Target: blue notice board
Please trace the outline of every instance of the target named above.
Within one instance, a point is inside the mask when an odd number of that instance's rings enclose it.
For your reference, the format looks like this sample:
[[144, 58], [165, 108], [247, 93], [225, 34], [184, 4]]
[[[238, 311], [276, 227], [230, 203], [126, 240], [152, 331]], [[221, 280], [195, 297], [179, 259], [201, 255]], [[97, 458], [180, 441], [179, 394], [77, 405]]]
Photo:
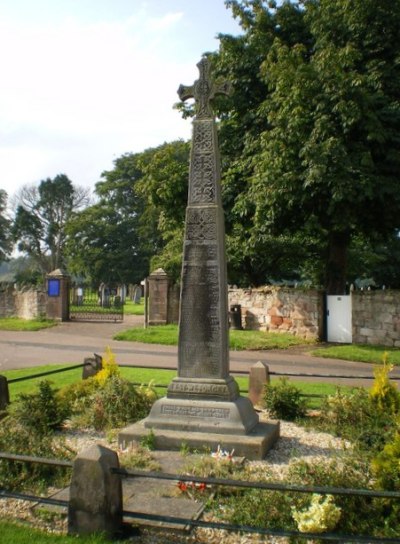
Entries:
[[55, 296], [60, 296], [60, 280], [58, 279], [49, 279], [48, 282], [48, 296], [57, 297]]

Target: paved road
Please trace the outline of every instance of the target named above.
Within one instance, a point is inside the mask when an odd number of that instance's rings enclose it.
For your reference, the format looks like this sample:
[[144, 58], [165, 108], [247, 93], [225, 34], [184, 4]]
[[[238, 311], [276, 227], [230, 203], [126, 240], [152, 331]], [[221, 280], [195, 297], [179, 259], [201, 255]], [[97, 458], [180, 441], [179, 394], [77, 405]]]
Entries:
[[[108, 345], [116, 355], [117, 363], [176, 368], [177, 362], [177, 348], [173, 346], [166, 346], [116, 341], [111, 339], [115, 333], [135, 325], [139, 326], [144, 322], [141, 316], [125, 316], [125, 321], [121, 323], [66, 322], [49, 329], [36, 332], [0, 331], [0, 371], [10, 369], [25, 368], [43, 364], [66, 363], [82, 363], [84, 358], [91, 356], [94, 352], [102, 354]], [[297, 350], [273, 350], [271, 351], [252, 351], [240, 352], [232, 351], [230, 355], [230, 368], [232, 372], [239, 370], [247, 370], [258, 361], [265, 361], [273, 372], [313, 373], [343, 375], [372, 375], [372, 368], [369, 364], [311, 357]], [[332, 379], [327, 381], [357, 385], [370, 384], [370, 381]], [[309, 381], [323, 381], [319, 378]], [[400, 376], [400, 368], [396, 375]]]

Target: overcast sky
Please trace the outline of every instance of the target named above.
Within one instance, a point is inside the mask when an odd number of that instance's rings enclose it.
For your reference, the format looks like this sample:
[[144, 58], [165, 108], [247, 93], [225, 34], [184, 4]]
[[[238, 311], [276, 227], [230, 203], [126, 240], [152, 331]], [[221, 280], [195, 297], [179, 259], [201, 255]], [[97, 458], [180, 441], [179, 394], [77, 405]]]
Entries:
[[179, 84], [192, 84], [198, 76], [196, 65], [204, 52], [218, 49], [217, 32], [237, 34], [241, 31], [222, 0], [0, 0], [0, 188], [5, 189], [10, 197], [21, 185], [35, 183], [63, 172], [77, 185], [94, 186], [103, 171], [112, 168], [114, 159], [127, 152], [138, 152], [174, 139], [190, 137], [191, 125], [190, 120], [183, 120], [173, 106], [178, 99], [176, 92]]

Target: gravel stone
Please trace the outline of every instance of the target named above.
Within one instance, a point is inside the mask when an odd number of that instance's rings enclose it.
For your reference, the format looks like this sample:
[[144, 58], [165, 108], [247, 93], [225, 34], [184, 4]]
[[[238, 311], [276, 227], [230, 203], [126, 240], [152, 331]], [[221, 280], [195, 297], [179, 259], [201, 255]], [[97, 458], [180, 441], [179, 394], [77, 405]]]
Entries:
[[[281, 429], [280, 438], [274, 447], [262, 461], [251, 461], [250, 464], [257, 468], [264, 467], [270, 471], [275, 481], [282, 480], [287, 473], [290, 463], [300, 460], [305, 460], [309, 462], [322, 463], [338, 453], [349, 449], [352, 445], [347, 441], [343, 440], [326, 433], [312, 431], [291, 422], [280, 421]], [[133, 539], [136, 544], [193, 544], [197, 543], [218, 544], [285, 544], [289, 542], [287, 538], [268, 537], [252, 534], [241, 535], [220, 530], [198, 528], [192, 531], [189, 535], [178, 533], [158, 531], [149, 529], [143, 529], [140, 536]], [[51, 533], [66, 533], [67, 527], [66, 514], [42, 515], [33, 509], [34, 503], [10, 499], [1, 499], [0, 504], [0, 518], [5, 519], [11, 519], [30, 524]], [[90, 431], [68, 430], [62, 433], [67, 445], [79, 452], [87, 448], [94, 443], [117, 449], [117, 443], [108, 441], [104, 433], [97, 433]], [[202, 520], [214, 521], [210, 513], [204, 513]], [[267, 419], [267, 414], [262, 413], [260, 419]]]

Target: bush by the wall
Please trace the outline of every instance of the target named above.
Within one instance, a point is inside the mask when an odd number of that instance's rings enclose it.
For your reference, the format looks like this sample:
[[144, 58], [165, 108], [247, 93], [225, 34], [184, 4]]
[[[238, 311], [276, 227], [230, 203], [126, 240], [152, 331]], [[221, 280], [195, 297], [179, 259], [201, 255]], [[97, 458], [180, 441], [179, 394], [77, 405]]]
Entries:
[[265, 400], [265, 406], [272, 417], [291, 421], [304, 416], [306, 412], [306, 402], [301, 396], [301, 392], [297, 387], [290, 383], [287, 378], [280, 378], [276, 384], [268, 384], [265, 389], [264, 402]]

